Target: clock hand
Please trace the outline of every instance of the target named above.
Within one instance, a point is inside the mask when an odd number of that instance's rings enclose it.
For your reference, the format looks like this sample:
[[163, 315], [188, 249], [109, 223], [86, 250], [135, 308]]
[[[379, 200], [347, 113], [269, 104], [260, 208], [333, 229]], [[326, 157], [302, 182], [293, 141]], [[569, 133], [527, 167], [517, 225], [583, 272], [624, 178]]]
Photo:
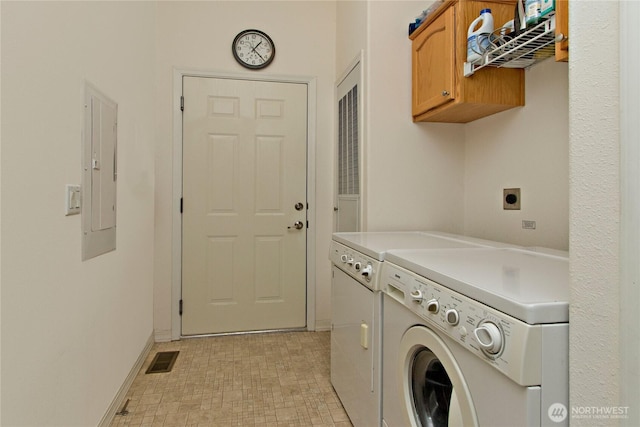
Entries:
[[262, 42], [263, 41], [259, 42], [255, 47], [252, 47], [252, 51], [257, 55], [258, 55], [263, 62], [266, 60], [262, 57], [263, 56], [259, 54], [256, 49]]

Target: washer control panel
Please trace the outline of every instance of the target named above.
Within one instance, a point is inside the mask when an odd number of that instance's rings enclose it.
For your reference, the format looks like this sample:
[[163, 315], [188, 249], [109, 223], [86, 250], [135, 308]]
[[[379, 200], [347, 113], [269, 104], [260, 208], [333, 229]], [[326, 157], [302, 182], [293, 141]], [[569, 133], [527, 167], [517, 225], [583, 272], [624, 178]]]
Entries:
[[426, 325], [445, 334], [518, 383], [524, 386], [537, 385], [541, 384], [541, 369], [542, 333], [540, 325], [530, 325], [509, 316], [468, 297], [386, 261], [382, 267], [380, 283], [382, 291], [402, 304], [424, 320]]
[[382, 264], [383, 263], [360, 252], [332, 240], [330, 252], [330, 259], [335, 265], [355, 279], [369, 288], [373, 290], [380, 290], [378, 284], [378, 273]]

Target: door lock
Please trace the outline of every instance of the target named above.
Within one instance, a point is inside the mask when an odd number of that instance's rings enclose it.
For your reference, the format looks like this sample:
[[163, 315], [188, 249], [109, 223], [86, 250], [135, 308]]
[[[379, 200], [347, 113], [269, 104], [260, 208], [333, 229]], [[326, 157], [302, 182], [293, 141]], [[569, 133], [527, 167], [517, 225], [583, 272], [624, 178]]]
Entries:
[[293, 227], [290, 226], [286, 228], [290, 229], [294, 228], [299, 230], [303, 228], [304, 226], [303, 222], [301, 221], [296, 221], [293, 226]]

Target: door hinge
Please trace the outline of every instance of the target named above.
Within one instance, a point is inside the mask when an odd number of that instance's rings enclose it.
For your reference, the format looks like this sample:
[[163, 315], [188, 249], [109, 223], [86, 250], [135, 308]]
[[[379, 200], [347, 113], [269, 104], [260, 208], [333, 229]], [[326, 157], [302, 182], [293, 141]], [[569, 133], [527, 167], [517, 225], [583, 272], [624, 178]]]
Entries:
[[180, 201], [180, 212], [182, 215], [183, 211], [183, 198], [181, 198]]
[[180, 110], [183, 111], [184, 111], [184, 96], [181, 96], [180, 99]]
[[306, 228], [309, 228], [309, 221], [306, 221]]
[[179, 315], [182, 316], [183, 312], [183, 302], [182, 298], [179, 302]]

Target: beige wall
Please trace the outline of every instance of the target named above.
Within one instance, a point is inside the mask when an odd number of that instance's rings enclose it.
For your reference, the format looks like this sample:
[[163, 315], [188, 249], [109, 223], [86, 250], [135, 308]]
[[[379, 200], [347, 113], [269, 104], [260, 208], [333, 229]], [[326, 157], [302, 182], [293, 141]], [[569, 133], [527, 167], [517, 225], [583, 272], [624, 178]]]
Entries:
[[156, 33], [157, 45], [156, 80], [157, 120], [156, 193], [155, 231], [155, 290], [154, 294], [155, 330], [157, 339], [168, 339], [177, 332], [171, 326], [172, 310], [177, 308], [171, 298], [172, 257], [172, 216], [178, 207], [172, 203], [172, 190], [174, 175], [172, 169], [174, 140], [172, 126], [174, 115], [180, 113], [172, 110], [173, 80], [175, 67], [247, 75], [248, 71], [235, 62], [231, 53], [231, 44], [237, 32], [249, 28], [258, 28], [270, 35], [276, 46], [276, 59], [266, 70], [252, 72], [256, 75], [308, 76], [317, 78], [316, 187], [316, 200], [310, 200], [310, 205], [317, 211], [316, 223], [311, 226], [316, 235], [316, 322], [325, 327], [329, 325], [330, 271], [328, 257], [328, 247], [332, 229], [333, 111], [335, 64], [336, 7], [334, 2], [217, 1], [213, 2], [159, 2]]
[[[495, 239], [563, 248], [571, 244], [572, 294], [571, 321], [571, 400], [573, 405], [619, 406], [620, 357], [619, 284], [619, 215], [617, 99], [617, 2], [571, 2], [571, 22], [587, 22], [597, 15], [604, 26], [595, 38], [590, 26], [572, 25], [572, 63], [569, 67], [548, 60], [527, 72], [527, 106], [466, 125], [412, 124], [409, 117], [409, 45], [405, 26], [425, 5], [420, 2], [289, 2], [103, 3], [1, 2], [2, 83], [2, 202], [0, 214], [2, 219], [2, 425], [96, 425], [153, 331], [161, 335], [171, 332], [171, 267], [172, 109], [173, 66], [244, 73], [229, 54], [231, 40], [239, 30], [257, 25], [273, 35], [280, 55], [266, 73], [318, 76], [317, 186], [317, 320], [329, 322], [329, 266], [327, 257], [332, 221], [334, 79], [363, 48], [367, 61], [368, 119], [367, 162], [369, 177], [367, 199], [368, 229], [437, 228]], [[64, 184], [80, 182], [80, 148], [82, 85], [85, 77], [119, 103], [119, 119], [118, 250], [85, 263], [80, 262], [80, 217], [62, 216]], [[500, 210], [499, 191], [506, 186], [523, 187], [523, 210], [515, 215]], [[519, 228], [521, 218], [539, 221], [534, 233]], [[513, 158], [530, 158], [527, 164], [513, 163]], [[529, 132], [533, 120], [545, 125]]]
[[364, 51], [365, 106], [363, 152], [363, 186], [364, 230], [437, 229], [452, 232], [462, 232], [463, 208], [464, 127], [460, 125], [440, 124], [414, 124], [411, 119], [411, 43], [408, 37], [408, 23], [429, 5], [419, 1], [343, 1], [338, 1], [337, 74], [342, 74], [349, 63], [360, 51]]
[[[551, 59], [542, 62], [525, 71], [526, 91], [526, 105], [466, 124], [465, 132], [466, 150], [465, 163], [465, 213], [464, 227], [465, 233], [472, 236], [527, 246], [542, 246], [564, 250], [568, 250], [569, 218], [569, 189], [568, 72], [567, 63], [557, 63]], [[521, 210], [503, 210], [502, 200], [503, 188], [521, 188]], [[536, 220], [536, 230], [522, 229], [522, 220]]]
[[365, 223], [368, 230], [436, 229], [449, 232], [462, 232], [464, 182], [464, 127], [460, 125], [413, 123], [411, 117], [411, 42], [408, 38], [408, 23], [426, 7], [425, 3], [413, 1], [372, 1], [370, 5], [369, 16], [367, 104], [368, 116], [365, 148], [366, 164]]
[[369, 2], [365, 1], [341, 0], [337, 0], [336, 27], [336, 76], [342, 76], [347, 70], [347, 68], [366, 46], [368, 30], [368, 16]]
[[[12, 426], [77, 425], [98, 425], [153, 332], [152, 318], [154, 167], [154, 3], [142, 2], [1, 2], [2, 13], [2, 281], [2, 425]], [[83, 121], [83, 91], [85, 78], [119, 104], [117, 250], [81, 263], [81, 216], [64, 216], [65, 184], [81, 183], [81, 136]]]

